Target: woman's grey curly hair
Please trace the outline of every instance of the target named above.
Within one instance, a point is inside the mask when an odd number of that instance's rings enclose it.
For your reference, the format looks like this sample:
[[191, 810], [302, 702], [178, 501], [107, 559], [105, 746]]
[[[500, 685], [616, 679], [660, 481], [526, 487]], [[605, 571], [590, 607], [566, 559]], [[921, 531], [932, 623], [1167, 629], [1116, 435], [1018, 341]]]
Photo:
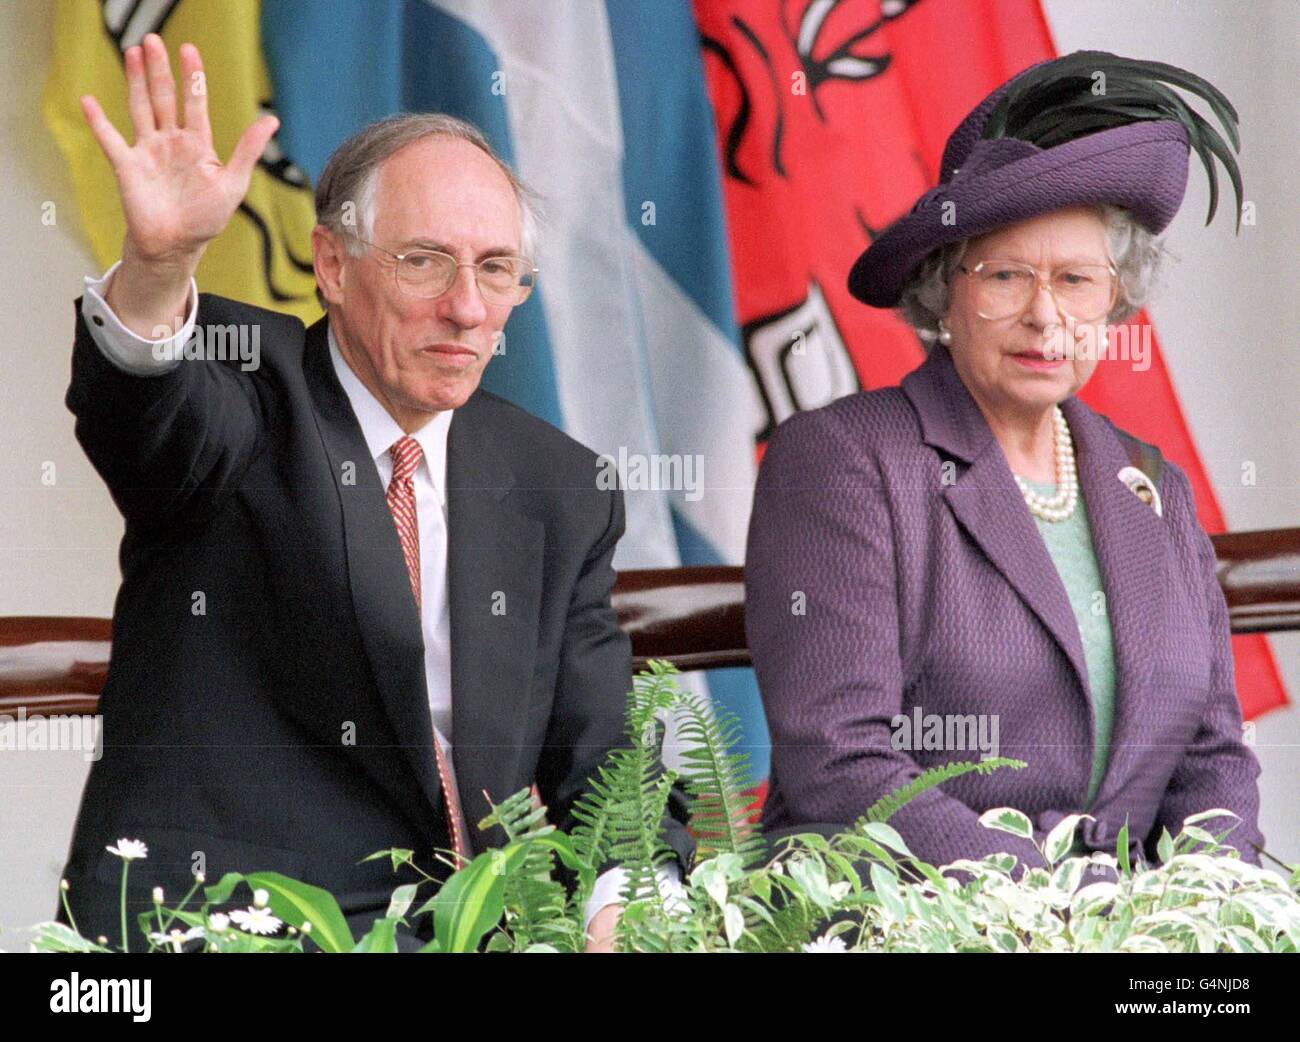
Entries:
[[[1107, 317], [1109, 323], [1123, 322], [1147, 304], [1156, 284], [1159, 273], [1169, 255], [1162, 243], [1124, 208], [1108, 204], [1098, 204], [1093, 208], [1105, 226], [1108, 249], [1120, 279], [1120, 290], [1115, 307]], [[940, 319], [948, 312], [950, 281], [966, 250], [969, 240], [961, 240], [938, 248], [930, 253], [909, 279], [902, 292], [898, 309], [904, 319], [916, 329], [927, 349], [937, 339]]]

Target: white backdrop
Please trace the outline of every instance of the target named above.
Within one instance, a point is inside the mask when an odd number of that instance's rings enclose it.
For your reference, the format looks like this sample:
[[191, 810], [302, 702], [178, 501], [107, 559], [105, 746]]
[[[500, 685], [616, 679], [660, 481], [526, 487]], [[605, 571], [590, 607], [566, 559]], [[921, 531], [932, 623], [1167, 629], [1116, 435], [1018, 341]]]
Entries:
[[[1295, 333], [1300, 315], [1300, 217], [1297, 154], [1300, 0], [1044, 0], [1058, 51], [1095, 48], [1182, 65], [1210, 79], [1234, 101], [1241, 115], [1246, 196], [1257, 205], [1258, 223], [1234, 239], [1227, 213], [1204, 229], [1205, 180], [1194, 162], [1188, 198], [1167, 239], [1180, 261], [1152, 312], [1180, 396], [1232, 529], [1251, 529], [1300, 525], [1300, 426], [1296, 420], [1300, 375]], [[69, 373], [73, 304], [84, 274], [98, 274], [78, 231], [76, 209], [63, 163], [40, 118], [40, 97], [51, 47], [52, 5], [40, 0], [0, 3], [0, 286], [0, 433], [9, 449], [0, 459], [0, 615], [110, 615], [119, 579], [116, 556], [122, 521], [73, 437], [72, 419], [63, 404]], [[87, 764], [78, 753], [0, 752], [0, 949], [22, 950], [26, 941], [13, 930], [51, 916]], [[1261, 825], [1271, 851], [1293, 863], [1300, 860], [1300, 709], [1289, 708], [1259, 719], [1257, 752], [1263, 765]], [[1292, 698], [1300, 699], [1300, 634], [1271, 638]], [[1251, 488], [1240, 482], [1242, 461], [1254, 461], [1260, 480]], [[58, 470], [54, 488], [40, 483], [41, 467], [51, 461]], [[56, 204], [56, 224], [42, 224], [42, 205]]]

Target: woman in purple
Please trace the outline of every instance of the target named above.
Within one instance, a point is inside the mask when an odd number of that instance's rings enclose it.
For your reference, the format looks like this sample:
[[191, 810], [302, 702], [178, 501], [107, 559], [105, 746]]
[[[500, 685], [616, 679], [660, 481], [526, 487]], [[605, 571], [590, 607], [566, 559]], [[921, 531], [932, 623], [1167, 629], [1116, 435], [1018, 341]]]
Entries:
[[1233, 813], [1202, 824], [1258, 864], [1258, 761], [1243, 741], [1224, 600], [1185, 472], [1078, 400], [1077, 394], [1127, 329], [1118, 325], [1143, 305], [1162, 251], [1154, 238], [1170, 223], [1183, 198], [1192, 146], [1215, 182], [1214, 155], [1227, 167], [1240, 202], [1240, 182], [1229, 144], [1169, 84], [1206, 98], [1235, 148], [1237, 115], [1221, 92], [1182, 69], [1095, 52], [1080, 52], [1026, 69], [975, 107], [946, 143], [940, 182], [862, 253], [848, 278], [851, 293], [873, 307], [897, 307], [934, 346], [901, 386], [858, 393], [786, 420], [771, 438], [759, 475], [746, 555], [746, 627], [772, 737], [772, 773], [763, 822], [769, 834], [817, 823], [851, 823], [877, 799], [937, 764], [995, 754], [1023, 759], [1027, 768], [961, 776], [913, 800], [890, 820], [916, 855], [936, 865], [1008, 850], [1026, 865], [1042, 864], [1031, 842], [979, 825], [981, 811], [1010, 805], [1030, 815], [1038, 842], [1067, 814], [1084, 813], [1075, 849], [1114, 852], [1118, 831], [1128, 823], [1132, 856], [1154, 861], [1162, 828], [1176, 834], [1187, 816], [1219, 808]]

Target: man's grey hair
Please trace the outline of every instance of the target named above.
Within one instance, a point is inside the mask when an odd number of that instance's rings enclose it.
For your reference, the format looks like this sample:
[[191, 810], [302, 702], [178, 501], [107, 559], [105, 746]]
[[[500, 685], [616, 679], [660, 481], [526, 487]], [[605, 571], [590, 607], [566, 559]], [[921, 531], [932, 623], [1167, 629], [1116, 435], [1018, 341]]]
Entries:
[[[388, 158], [406, 146], [427, 137], [449, 137], [464, 140], [479, 148], [497, 164], [511, 185], [521, 214], [520, 248], [524, 257], [535, 261], [538, 244], [539, 218], [535, 194], [496, 153], [482, 132], [471, 123], [443, 113], [399, 113], [369, 124], [345, 140], [330, 156], [316, 186], [315, 207], [317, 222], [341, 237], [349, 254], [360, 257], [365, 248], [361, 240], [373, 240], [375, 188], [379, 166]], [[327, 305], [318, 287], [317, 296], [323, 307]]]
[[[1169, 255], [1160, 241], [1134, 218], [1129, 210], [1109, 204], [1098, 204], [1092, 207], [1105, 226], [1109, 255], [1119, 275], [1120, 289], [1115, 306], [1107, 317], [1107, 323], [1123, 322], [1147, 304], [1155, 287], [1158, 275]], [[917, 331], [927, 351], [939, 334], [939, 319], [948, 312], [950, 280], [961, 262], [970, 240], [960, 240], [932, 251], [910, 277], [902, 292], [898, 309], [904, 319]]]

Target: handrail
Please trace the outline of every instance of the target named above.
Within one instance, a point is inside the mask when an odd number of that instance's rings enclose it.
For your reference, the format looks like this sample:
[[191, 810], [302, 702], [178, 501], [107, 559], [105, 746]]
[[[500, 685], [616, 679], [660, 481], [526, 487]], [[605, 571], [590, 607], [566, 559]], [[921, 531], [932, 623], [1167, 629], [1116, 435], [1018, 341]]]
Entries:
[[[642, 668], [649, 658], [668, 659], [683, 671], [750, 665], [750, 657], [745, 638], [743, 569], [738, 566], [706, 566], [624, 571], [620, 573], [611, 598], [620, 623], [632, 640], [635, 668]], [[106, 679], [111, 648], [111, 619], [84, 617], [0, 617], [0, 716], [95, 714], [99, 693]], [[1217, 559], [1217, 575], [1227, 600], [1232, 633], [1243, 634], [1300, 630], [1300, 528], [1220, 534], [1212, 537]]]

